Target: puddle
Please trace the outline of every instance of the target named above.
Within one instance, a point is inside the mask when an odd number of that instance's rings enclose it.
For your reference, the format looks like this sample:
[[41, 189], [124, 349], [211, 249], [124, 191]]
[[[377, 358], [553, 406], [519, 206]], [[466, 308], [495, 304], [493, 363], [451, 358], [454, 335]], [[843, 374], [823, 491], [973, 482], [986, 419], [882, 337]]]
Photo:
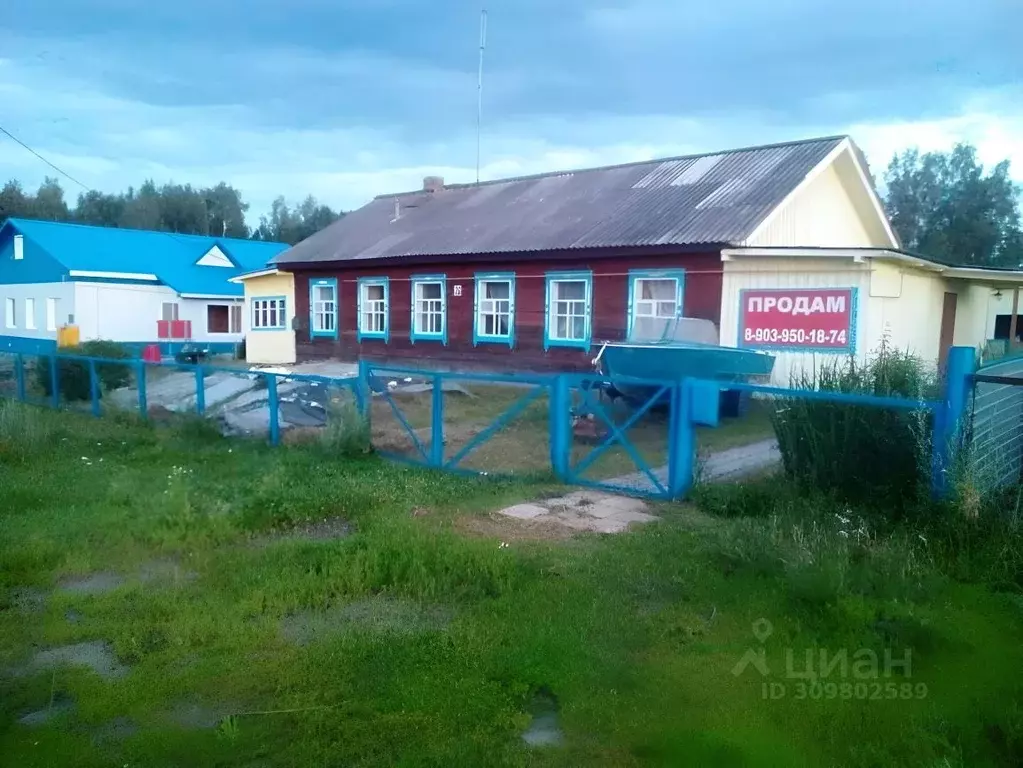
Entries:
[[348, 631], [360, 631], [405, 634], [444, 630], [453, 619], [453, 610], [442, 606], [423, 606], [413, 602], [381, 597], [363, 600], [341, 606], [334, 606], [323, 611], [304, 611], [284, 618], [281, 622], [281, 633], [284, 638], [298, 645], [305, 645], [319, 638], [338, 634]]
[[81, 623], [83, 617], [81, 613], [74, 609], [70, 609], [65, 612], [65, 620], [69, 623], [75, 625]]
[[251, 539], [252, 546], [263, 547], [282, 541], [296, 541], [323, 542], [343, 539], [353, 534], [355, 529], [353, 524], [344, 518], [336, 517], [301, 525], [281, 531], [255, 537]]
[[183, 568], [177, 561], [167, 559], [149, 561], [142, 564], [139, 569], [139, 578], [142, 583], [148, 585], [178, 585], [194, 581], [197, 577], [196, 572]]
[[82, 666], [89, 668], [104, 679], [118, 679], [127, 675], [130, 669], [117, 660], [109, 643], [102, 641], [92, 641], [53, 648], [37, 652], [28, 666], [22, 670], [22, 674], [45, 669], [51, 669], [65, 665]]
[[18, 719], [18, 723], [30, 727], [39, 727], [45, 725], [69, 712], [73, 711], [75, 705], [73, 699], [65, 695], [59, 694], [54, 697], [53, 701], [48, 707], [26, 714]]
[[527, 730], [521, 735], [523, 740], [529, 747], [538, 747], [557, 746], [562, 744], [564, 740], [564, 735], [559, 723], [557, 698], [546, 689], [542, 689], [534, 695], [527, 709], [533, 718]]
[[123, 716], [114, 718], [98, 727], [93, 731], [92, 740], [95, 745], [101, 745], [119, 742], [134, 736], [139, 730], [139, 726], [131, 719]]
[[194, 701], [183, 701], [177, 703], [174, 707], [165, 713], [166, 719], [172, 724], [182, 728], [196, 730], [207, 730], [216, 728], [223, 719], [231, 713], [231, 709], [222, 705], [215, 708], [204, 705]]
[[26, 615], [40, 612], [45, 608], [46, 593], [41, 590], [29, 587], [17, 587], [12, 589], [0, 604], [0, 610], [12, 610], [21, 615]]
[[120, 587], [124, 582], [124, 578], [114, 572], [98, 572], [79, 577], [62, 579], [58, 584], [58, 591], [70, 594], [83, 595], [99, 595], [108, 593]]

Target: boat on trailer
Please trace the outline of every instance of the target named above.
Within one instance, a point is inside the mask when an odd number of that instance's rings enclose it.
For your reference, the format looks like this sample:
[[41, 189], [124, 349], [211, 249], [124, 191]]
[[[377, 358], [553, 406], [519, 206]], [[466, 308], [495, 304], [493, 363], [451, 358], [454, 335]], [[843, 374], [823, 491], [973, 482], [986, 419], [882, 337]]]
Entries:
[[690, 377], [733, 383], [766, 379], [772, 373], [775, 357], [762, 351], [720, 346], [717, 327], [709, 320], [682, 317], [666, 321], [663, 331], [652, 338], [641, 338], [634, 332], [627, 341], [603, 343], [593, 363], [615, 390], [627, 399], [636, 402], [647, 402], [657, 390], [637, 380], [675, 381]]

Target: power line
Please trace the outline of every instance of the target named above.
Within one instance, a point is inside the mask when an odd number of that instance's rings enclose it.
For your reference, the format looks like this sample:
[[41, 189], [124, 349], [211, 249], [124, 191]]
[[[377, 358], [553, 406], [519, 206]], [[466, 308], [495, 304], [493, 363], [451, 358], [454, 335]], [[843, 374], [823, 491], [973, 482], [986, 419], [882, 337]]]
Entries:
[[90, 187], [81, 182], [40, 154], [27, 144], [12, 134], [2, 126], [0, 126], [0, 133], [2, 133], [21, 146], [40, 160], [68, 179], [81, 187], [87, 191], [91, 191]]

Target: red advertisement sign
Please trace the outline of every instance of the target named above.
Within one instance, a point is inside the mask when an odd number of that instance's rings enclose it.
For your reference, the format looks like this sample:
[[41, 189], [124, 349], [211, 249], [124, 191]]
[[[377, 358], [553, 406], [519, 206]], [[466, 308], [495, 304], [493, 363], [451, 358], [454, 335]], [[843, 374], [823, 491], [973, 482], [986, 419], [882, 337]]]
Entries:
[[855, 314], [856, 288], [836, 288], [832, 289], [749, 289], [740, 291], [739, 346], [743, 347], [780, 350], [849, 352], [855, 350]]

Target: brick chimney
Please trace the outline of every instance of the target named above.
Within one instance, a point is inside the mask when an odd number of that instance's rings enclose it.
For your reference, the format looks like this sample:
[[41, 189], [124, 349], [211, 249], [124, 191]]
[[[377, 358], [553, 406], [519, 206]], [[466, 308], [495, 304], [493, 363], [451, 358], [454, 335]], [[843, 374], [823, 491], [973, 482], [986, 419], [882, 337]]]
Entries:
[[434, 193], [444, 189], [444, 178], [439, 176], [426, 176], [423, 181], [423, 192]]

